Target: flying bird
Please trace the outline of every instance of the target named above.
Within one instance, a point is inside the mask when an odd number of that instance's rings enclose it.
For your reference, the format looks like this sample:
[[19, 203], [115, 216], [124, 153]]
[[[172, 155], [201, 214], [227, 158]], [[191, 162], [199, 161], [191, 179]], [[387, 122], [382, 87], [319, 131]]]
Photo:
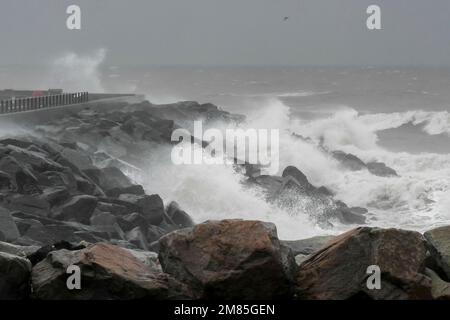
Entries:
[[284, 17], [283, 21], [286, 21], [290, 18], [287, 16], [285, 17]]

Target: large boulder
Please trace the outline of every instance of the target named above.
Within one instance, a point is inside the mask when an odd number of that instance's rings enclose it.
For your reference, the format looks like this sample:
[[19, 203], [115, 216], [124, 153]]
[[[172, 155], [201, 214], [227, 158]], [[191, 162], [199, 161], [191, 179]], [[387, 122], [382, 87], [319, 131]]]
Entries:
[[[32, 270], [32, 282], [34, 297], [38, 299], [90, 300], [95, 299], [122, 299], [126, 300], [139, 299], [159, 299], [184, 298], [189, 296], [183, 285], [162, 272], [148, 266], [128, 250], [104, 243], [100, 243], [81, 250], [70, 251], [66, 249], [50, 252], [45, 259], [34, 266]], [[79, 266], [81, 273], [81, 290], [69, 290], [66, 285], [68, 277], [67, 268], [72, 265]]]
[[159, 239], [160, 246], [159, 257], [163, 270], [181, 281], [190, 285], [200, 298], [211, 299], [260, 299], [287, 298], [291, 296], [292, 282], [292, 276], [296, 266], [293, 257], [288, 249], [282, 246], [277, 237], [276, 227], [272, 224], [257, 221], [226, 220], [222, 221], [211, 221], [197, 225], [193, 228], [177, 230]]
[[430, 230], [424, 233], [424, 236], [427, 241], [428, 246], [431, 256], [439, 268], [444, 272], [446, 277], [450, 280], [450, 226], [445, 226]]
[[9, 210], [6, 209], [2, 207], [0, 207], [0, 232], [4, 237], [6, 241], [11, 242], [15, 240], [19, 237], [20, 237], [19, 231], [17, 227]]
[[[420, 233], [394, 229], [380, 229], [363, 227], [352, 230], [336, 238], [326, 246], [308, 258], [300, 265], [297, 277], [298, 297], [302, 299], [335, 300], [358, 298], [366, 298], [387, 300], [398, 299], [431, 299], [431, 280], [424, 275], [426, 254], [426, 248], [424, 239]], [[368, 290], [367, 281], [368, 276], [367, 268], [374, 265], [381, 269], [381, 289]]]
[[28, 298], [31, 292], [30, 281], [31, 263], [26, 259], [18, 256], [3, 252], [0, 252], [0, 300], [19, 300]]

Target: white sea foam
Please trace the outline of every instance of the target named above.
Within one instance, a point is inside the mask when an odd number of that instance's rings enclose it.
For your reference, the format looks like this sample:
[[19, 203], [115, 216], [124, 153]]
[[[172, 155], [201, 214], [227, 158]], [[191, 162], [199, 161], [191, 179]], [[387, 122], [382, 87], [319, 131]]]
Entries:
[[[367, 207], [370, 211], [368, 224], [374, 226], [407, 228], [423, 231], [431, 227], [445, 223], [450, 219], [450, 155], [424, 154], [417, 155], [388, 152], [377, 145], [377, 131], [389, 127], [397, 127], [409, 119], [415, 119], [421, 123], [429, 122], [434, 124], [433, 117], [443, 117], [443, 113], [428, 113], [416, 112], [413, 118], [409, 115], [398, 116], [398, 121], [395, 115], [389, 124], [386, 115], [360, 115], [352, 109], [340, 109], [326, 119], [304, 121], [300, 119], [290, 119], [290, 108], [277, 99], [268, 99], [255, 111], [254, 105], [244, 109], [253, 110], [253, 114], [248, 114], [248, 127], [255, 128], [280, 129], [280, 169], [292, 164], [304, 172], [311, 182], [317, 186], [325, 185], [336, 193], [336, 197], [351, 206]], [[177, 167], [170, 165], [170, 161], [153, 161], [147, 169], [150, 173], [146, 187], [154, 192], [161, 192], [165, 198], [178, 201], [198, 222], [210, 219], [239, 218], [272, 221], [277, 225], [281, 237], [287, 239], [305, 238], [311, 235], [337, 233], [352, 227], [339, 225], [332, 230], [323, 230], [312, 224], [307, 212], [299, 212], [294, 216], [266, 203], [256, 190], [243, 188], [240, 182], [242, 178], [231, 167], [203, 165]], [[329, 150], [342, 150], [353, 153], [365, 161], [382, 161], [399, 172], [400, 177], [386, 178], [374, 176], [366, 170], [354, 172], [343, 169], [335, 159], [317, 145], [321, 142]], [[311, 138], [311, 142], [293, 136], [292, 132]]]
[[66, 92], [87, 91], [99, 93], [103, 93], [105, 90], [102, 83], [100, 68], [106, 57], [107, 50], [102, 48], [97, 50], [90, 54], [80, 54], [73, 52], [67, 53], [55, 58], [50, 64], [50, 72], [45, 81], [48, 88], [63, 88]]

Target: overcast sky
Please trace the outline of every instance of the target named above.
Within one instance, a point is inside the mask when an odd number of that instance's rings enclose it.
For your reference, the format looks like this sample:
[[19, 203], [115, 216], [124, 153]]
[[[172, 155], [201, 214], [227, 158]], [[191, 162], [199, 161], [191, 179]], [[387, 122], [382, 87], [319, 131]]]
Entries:
[[[277, 65], [450, 65], [450, 0], [204, 0], [0, 0], [0, 64], [39, 64], [69, 51], [84, 55], [102, 47], [108, 49], [107, 64], [122, 65]], [[69, 31], [66, 27], [66, 7], [71, 4], [79, 4], [82, 10], [82, 31]], [[366, 8], [371, 4], [378, 4], [382, 9], [382, 31], [369, 31], [366, 27]], [[289, 16], [288, 21], [283, 21], [284, 16]]]

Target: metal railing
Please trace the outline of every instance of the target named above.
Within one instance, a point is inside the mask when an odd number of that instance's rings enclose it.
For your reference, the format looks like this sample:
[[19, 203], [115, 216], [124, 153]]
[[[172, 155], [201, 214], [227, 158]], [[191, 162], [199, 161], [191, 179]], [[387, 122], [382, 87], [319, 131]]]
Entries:
[[23, 97], [5, 100], [0, 100], [0, 114], [13, 113], [29, 111], [53, 107], [63, 106], [68, 105], [75, 104], [84, 103], [89, 101], [89, 92], [78, 92], [76, 93], [66, 93], [55, 95], [46, 95], [34, 97]]

